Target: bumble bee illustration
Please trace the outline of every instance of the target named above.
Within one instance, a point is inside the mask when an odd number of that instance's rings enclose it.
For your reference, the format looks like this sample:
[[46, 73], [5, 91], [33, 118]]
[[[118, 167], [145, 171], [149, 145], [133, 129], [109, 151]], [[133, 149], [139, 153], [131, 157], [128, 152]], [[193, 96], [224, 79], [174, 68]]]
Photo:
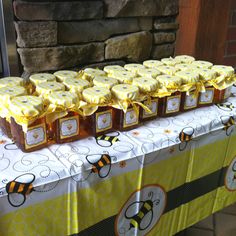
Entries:
[[217, 104], [217, 107], [222, 110], [227, 111], [231, 111], [235, 108], [231, 102], [227, 102], [223, 103]]
[[5, 145], [4, 144], [4, 149], [7, 150], [17, 150], [18, 148], [14, 142], [13, 143], [9, 143]]
[[234, 174], [233, 177], [233, 181], [235, 181], [236, 179], [236, 163], [235, 161], [232, 167], [232, 170]]
[[235, 124], [235, 120], [233, 116], [222, 116], [221, 119], [221, 121], [224, 126], [223, 130], [227, 131], [226, 132], [226, 135], [229, 136], [230, 136], [234, 129]]
[[181, 151], [185, 150], [186, 146], [187, 148], [188, 142], [192, 140], [192, 137], [194, 133], [194, 129], [191, 127], [186, 127], [184, 128], [183, 128], [181, 132], [179, 134], [179, 139], [181, 143], [179, 145], [179, 150]]
[[101, 136], [96, 137], [96, 142], [99, 146], [104, 147], [110, 147], [115, 143], [121, 140], [118, 139], [119, 133], [117, 132], [113, 132], [115, 133], [101, 135]]

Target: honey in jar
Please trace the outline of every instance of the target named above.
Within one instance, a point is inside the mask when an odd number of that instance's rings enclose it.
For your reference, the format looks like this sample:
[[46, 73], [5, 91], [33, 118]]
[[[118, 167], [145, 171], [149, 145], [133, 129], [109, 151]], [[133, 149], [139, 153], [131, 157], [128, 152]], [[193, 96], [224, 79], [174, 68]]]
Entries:
[[139, 126], [139, 106], [134, 104], [134, 102], [138, 99], [139, 95], [139, 90], [137, 86], [126, 84], [118, 84], [120, 85], [115, 85], [112, 89], [112, 93], [116, 100], [116, 105], [113, 106], [113, 125], [116, 130], [123, 131], [129, 130], [135, 128]]
[[161, 61], [157, 60], [147, 60], [143, 62], [143, 65], [147, 68], [157, 68], [158, 66], [162, 66], [163, 64]]
[[85, 79], [89, 81], [90, 83], [95, 77], [96, 76], [106, 76], [106, 72], [102, 70], [98, 69], [91, 68], [87, 68], [83, 70], [82, 75], [82, 79]]
[[5, 78], [1, 78], [0, 81], [0, 88], [4, 87], [15, 86], [24, 86], [24, 79], [20, 77], [3, 77]]
[[31, 83], [33, 86], [32, 85], [32, 90], [30, 92], [31, 94], [35, 92], [36, 88], [37, 85], [44, 82], [49, 82], [56, 81], [56, 77], [52, 74], [48, 73], [36, 73], [38, 74], [34, 74], [29, 77], [29, 79]]
[[24, 87], [18, 86], [6, 86], [8, 87], [4, 87], [0, 88], [0, 100], [1, 104], [0, 113], [0, 127], [5, 135], [9, 137], [10, 138], [12, 138], [10, 127], [10, 115], [8, 110], [9, 104], [9, 100], [13, 98], [14, 97], [25, 95], [26, 95], [26, 90]]
[[116, 78], [108, 77], [100, 76], [96, 76], [93, 81], [94, 86], [103, 87], [104, 87], [110, 90], [114, 85], [118, 84], [118, 80], [114, 79]]
[[59, 82], [63, 82], [66, 78], [75, 78], [79, 75], [78, 74], [76, 71], [66, 70], [62, 70], [55, 72], [54, 75], [57, 79]]
[[216, 77], [216, 72], [210, 69], [205, 68], [201, 68], [194, 71], [198, 73], [199, 73], [201, 81], [203, 82], [205, 87], [205, 91], [200, 92], [199, 95], [199, 105], [200, 107], [212, 105], [214, 100], [215, 89], [211, 83], [211, 81], [215, 79]]
[[87, 129], [88, 130], [90, 135], [96, 136], [101, 135], [105, 133], [107, 133], [113, 130], [113, 119], [112, 121], [113, 113], [111, 105], [110, 107], [111, 99], [111, 94], [110, 90], [104, 87], [103, 87], [93, 86], [95, 87], [88, 88], [83, 91], [82, 94], [84, 101], [88, 103], [87, 108], [84, 108], [84, 115], [85, 113], [84, 123], [85, 129]]
[[44, 112], [44, 107], [42, 98], [34, 96], [28, 96], [21, 96], [13, 98], [9, 102], [9, 108], [11, 111], [11, 132], [13, 139], [18, 147], [24, 152], [29, 152], [33, 151], [38, 150], [47, 146], [47, 137], [46, 132], [45, 117], [43, 116]]
[[140, 116], [140, 121], [146, 121], [151, 120], [156, 118], [158, 114], [158, 98], [154, 96], [154, 94], [157, 90], [158, 86], [158, 81], [152, 78], [138, 77], [136, 79], [135, 77], [132, 84], [138, 87], [140, 89], [139, 90], [144, 97], [143, 101], [141, 101], [150, 111], [150, 112], [146, 110], [142, 107], [140, 107], [139, 118]]
[[199, 83], [200, 78], [198, 73], [190, 70], [183, 70], [185, 71], [180, 71], [176, 73], [176, 76], [180, 77], [182, 80], [181, 93], [182, 91], [181, 101], [180, 111], [188, 111], [194, 109], [198, 107], [198, 99], [199, 95], [198, 90], [199, 90], [200, 82]]
[[161, 116], [172, 116], [177, 114], [180, 112], [181, 98], [181, 93], [179, 90], [182, 84], [182, 80], [180, 77], [169, 75], [161, 75], [156, 78], [159, 83], [159, 89], [158, 93], [160, 98], [159, 99], [159, 106], [158, 108], [160, 117]]
[[82, 136], [82, 131], [80, 128], [80, 120], [81, 120], [79, 115], [76, 111], [78, 102], [79, 102], [78, 97], [75, 93], [72, 93], [68, 91], [56, 91], [58, 92], [53, 92], [48, 95], [48, 99], [51, 107], [54, 107], [54, 112], [53, 112], [47, 116], [47, 122], [48, 132], [50, 139], [52, 139], [57, 143], [62, 143], [71, 142], [80, 139]]
[[234, 68], [230, 66], [216, 65], [214, 65], [211, 69], [217, 73], [217, 77], [214, 82], [213, 86], [216, 85], [214, 98], [214, 103], [221, 103], [223, 102], [230, 97], [234, 80]]
[[179, 63], [184, 64], [189, 64], [193, 62], [194, 60], [195, 62], [195, 58], [191, 56], [185, 55], [177, 55], [179, 56], [175, 56], [174, 60], [179, 64]]

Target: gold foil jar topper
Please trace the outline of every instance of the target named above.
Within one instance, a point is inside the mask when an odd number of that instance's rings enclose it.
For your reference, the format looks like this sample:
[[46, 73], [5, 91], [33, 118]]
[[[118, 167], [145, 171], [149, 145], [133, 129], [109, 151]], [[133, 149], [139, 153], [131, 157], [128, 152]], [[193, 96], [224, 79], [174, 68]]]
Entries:
[[136, 63], [129, 63], [131, 64], [126, 64], [124, 67], [125, 69], [132, 72], [136, 74], [138, 70], [138, 69], [142, 69], [143, 68], [144, 70], [145, 66], [144, 65]]
[[208, 69], [212, 67], [214, 65], [210, 62], [201, 60], [196, 60], [198, 61], [193, 61], [192, 64], [195, 65], [196, 65], [200, 68], [204, 68]]
[[157, 60], [147, 60], [143, 62], [143, 65], [148, 68], [155, 68], [159, 66], [162, 66], [163, 64], [161, 61]]
[[112, 93], [116, 99], [121, 100], [136, 100], [138, 98], [139, 94], [139, 88], [136, 86], [128, 84], [118, 84], [120, 85], [116, 85], [111, 89]]
[[136, 74], [130, 71], [114, 71], [113, 74], [112, 74], [109, 76], [116, 79], [121, 83], [132, 83], [133, 78], [137, 75]]
[[100, 104], [109, 103], [111, 99], [111, 93], [109, 89], [103, 87], [99, 87], [95, 86], [93, 87], [85, 89], [82, 93], [83, 97], [83, 98], [86, 102], [94, 104]]
[[180, 71], [175, 74], [175, 75], [180, 77], [181, 78], [183, 83], [185, 84], [192, 83], [197, 83], [199, 80], [199, 73], [193, 71], [187, 70], [183, 71]]
[[139, 78], [133, 78], [133, 82], [132, 84], [138, 87], [141, 92], [146, 93], [153, 92], [157, 90], [158, 84], [157, 80], [156, 80], [152, 78], [137, 77]]
[[97, 76], [106, 76], [106, 72], [99, 69], [89, 68], [85, 68], [87, 69], [84, 69], [83, 73], [84, 71], [84, 73], [82, 78], [85, 79], [89, 80], [89, 81], [94, 79], [96, 75]]
[[233, 75], [234, 75], [234, 68], [231, 66], [215, 65], [212, 67], [212, 70], [218, 73], [218, 75], [223, 75], [229, 77]]
[[115, 78], [100, 76], [96, 76], [93, 81], [93, 84], [96, 86], [100, 87], [104, 87], [108, 89], [111, 89], [114, 85], [118, 84], [118, 80], [115, 79]]
[[[26, 89], [24, 87], [18, 86], [6, 86], [8, 87], [4, 87], [0, 88], [0, 101], [3, 103], [8, 102], [9, 99], [15, 97], [19, 96], [26, 95]], [[1, 105], [3, 105], [2, 103]]]
[[194, 60], [195, 62], [195, 58], [191, 56], [185, 55], [179, 55], [174, 58], [174, 59], [177, 63], [181, 63], [188, 64], [193, 62]]
[[41, 95], [43, 96], [55, 91], [58, 91], [65, 90], [65, 86], [61, 83], [55, 82], [45, 82], [38, 84], [36, 87], [36, 92]]
[[156, 78], [159, 83], [160, 83], [161, 87], [164, 87], [168, 89], [178, 89], [182, 84], [182, 80], [181, 78], [177, 76], [167, 75], [161, 75]]
[[174, 75], [178, 70], [178, 69], [172, 66], [160, 66], [156, 68], [163, 74], [170, 75]]
[[74, 71], [68, 70], [61, 70], [54, 73], [54, 74], [58, 80], [58, 81], [62, 82], [63, 81], [67, 78], [73, 78], [77, 77], [78, 73]]
[[66, 79], [65, 79], [63, 83], [66, 87], [66, 88], [72, 92], [78, 93], [82, 93], [82, 92], [84, 89], [89, 87], [90, 85], [90, 84], [87, 80], [74, 78], [68, 78]]
[[162, 73], [158, 70], [154, 68], [144, 68], [146, 69], [141, 68], [143, 69], [138, 69], [137, 74], [140, 76], [147, 78], [155, 78]]
[[22, 86], [24, 83], [24, 79], [20, 77], [5, 77], [1, 79], [0, 80], [0, 88], [8, 86]]
[[110, 66], [105, 66], [103, 70], [108, 74], [111, 74], [116, 71], [124, 71], [125, 70], [122, 66], [118, 65], [108, 65]]
[[170, 57], [171, 58], [165, 58], [161, 59], [161, 62], [166, 65], [169, 66], [175, 66], [178, 62], [174, 59]]
[[208, 81], [216, 78], [217, 74], [214, 70], [209, 69], [205, 68], [200, 68], [194, 71], [200, 75], [200, 79], [205, 80], [203, 81]]
[[45, 82], [51, 82], [56, 80], [56, 79], [55, 75], [48, 73], [36, 73], [38, 74], [34, 74], [29, 77], [30, 81], [36, 86], [40, 83]]

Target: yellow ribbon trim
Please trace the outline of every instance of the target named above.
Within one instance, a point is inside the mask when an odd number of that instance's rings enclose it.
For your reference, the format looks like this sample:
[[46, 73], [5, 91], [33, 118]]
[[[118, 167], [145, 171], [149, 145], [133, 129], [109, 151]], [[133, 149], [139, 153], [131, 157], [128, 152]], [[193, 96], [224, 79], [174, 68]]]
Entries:
[[235, 74], [231, 76], [227, 76], [223, 75], [219, 76], [214, 79], [208, 81], [206, 81], [210, 84], [215, 88], [219, 90], [222, 90], [233, 85], [236, 81], [236, 74]]

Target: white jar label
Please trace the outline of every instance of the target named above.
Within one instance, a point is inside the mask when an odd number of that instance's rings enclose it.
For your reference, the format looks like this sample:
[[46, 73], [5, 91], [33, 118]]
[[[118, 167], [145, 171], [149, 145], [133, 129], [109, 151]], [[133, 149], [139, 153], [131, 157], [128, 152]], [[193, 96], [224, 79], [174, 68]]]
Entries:
[[225, 99], [229, 98], [231, 94], [232, 88], [232, 86], [229, 87], [225, 89], [224, 98]]
[[108, 130], [112, 128], [112, 110], [107, 110], [107, 111], [96, 113], [96, 132], [99, 132]]
[[62, 139], [74, 136], [79, 134], [79, 120], [78, 116], [74, 116], [72, 117], [60, 119], [60, 138]]
[[167, 98], [166, 114], [167, 113], [171, 113], [178, 112], [180, 107], [180, 95], [176, 96], [171, 96]]
[[200, 94], [200, 98], [199, 103], [202, 104], [206, 104], [211, 103], [213, 102], [214, 94], [214, 88], [207, 88], [205, 92], [201, 92]]
[[124, 127], [127, 127], [132, 126], [138, 124], [139, 118], [138, 120], [139, 114], [139, 110], [136, 112], [132, 107], [130, 110], [129, 108], [125, 114], [124, 112]]
[[149, 103], [146, 101], [144, 103], [151, 111], [151, 113], [146, 112], [143, 108], [143, 112], [142, 117], [145, 118], [156, 116], [158, 111], [158, 99], [153, 99], [152, 101], [151, 99], [151, 104], [147, 104]]
[[193, 93], [188, 94], [190, 95], [186, 95], [185, 100], [184, 109], [189, 109], [197, 107], [198, 96], [197, 96]]
[[30, 127], [24, 135], [25, 137], [25, 148], [27, 149], [32, 148], [36, 146], [41, 145], [47, 142], [46, 133], [45, 123], [40, 125], [34, 126], [35, 127]]

